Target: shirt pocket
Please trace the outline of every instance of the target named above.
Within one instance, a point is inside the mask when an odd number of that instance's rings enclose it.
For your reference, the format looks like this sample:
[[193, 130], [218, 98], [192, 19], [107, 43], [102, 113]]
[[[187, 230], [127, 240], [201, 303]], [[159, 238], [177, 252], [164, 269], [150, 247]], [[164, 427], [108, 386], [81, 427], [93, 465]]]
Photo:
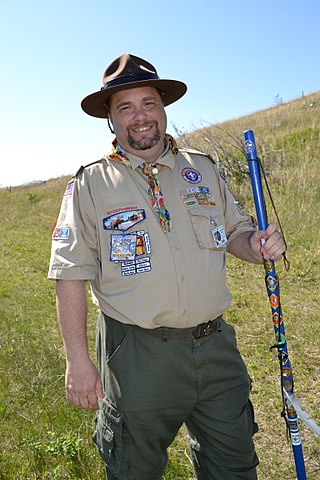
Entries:
[[207, 206], [196, 206], [188, 209], [192, 226], [200, 248], [204, 248], [217, 251], [225, 251], [227, 243], [220, 242], [220, 247], [214, 238], [214, 233], [217, 229], [225, 235], [223, 218], [218, 209]]

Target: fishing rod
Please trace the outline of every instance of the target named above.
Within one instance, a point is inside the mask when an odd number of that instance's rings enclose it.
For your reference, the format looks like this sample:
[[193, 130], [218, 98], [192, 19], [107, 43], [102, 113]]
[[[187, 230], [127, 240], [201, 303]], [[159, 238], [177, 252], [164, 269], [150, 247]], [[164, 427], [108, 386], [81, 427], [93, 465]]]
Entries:
[[[280, 376], [283, 405], [282, 416], [285, 418], [290, 437], [298, 480], [307, 480], [298, 418], [296, 410], [293, 404], [295, 399], [293, 391], [294, 385], [292, 371], [288, 353], [282, 309], [280, 299], [279, 283], [273, 259], [264, 259], [265, 281], [272, 312], [272, 318], [276, 340], [276, 344], [270, 349], [277, 348], [280, 370]], [[259, 160], [257, 156], [254, 134], [253, 130], [246, 130], [243, 135], [246, 155], [248, 162], [250, 177], [254, 200], [259, 230], [266, 230], [268, 226], [267, 214], [261, 181], [261, 173]]]

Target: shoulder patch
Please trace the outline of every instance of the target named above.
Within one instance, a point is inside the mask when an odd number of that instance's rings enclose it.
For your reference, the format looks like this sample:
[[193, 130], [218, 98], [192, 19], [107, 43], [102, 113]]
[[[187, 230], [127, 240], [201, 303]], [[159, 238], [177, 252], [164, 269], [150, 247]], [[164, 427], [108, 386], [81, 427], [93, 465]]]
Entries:
[[83, 170], [97, 163], [98, 163], [105, 159], [103, 157], [101, 158], [100, 159], [90, 163], [84, 166], [81, 166], [78, 170], [72, 177], [72, 178], [76, 178], [80, 173], [82, 173]]

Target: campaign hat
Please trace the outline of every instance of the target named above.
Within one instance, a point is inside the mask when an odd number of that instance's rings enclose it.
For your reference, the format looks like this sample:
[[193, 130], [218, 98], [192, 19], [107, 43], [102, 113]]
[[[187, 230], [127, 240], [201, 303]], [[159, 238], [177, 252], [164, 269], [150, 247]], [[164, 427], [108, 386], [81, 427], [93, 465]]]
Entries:
[[164, 106], [172, 104], [184, 95], [187, 90], [187, 86], [183, 82], [176, 80], [160, 79], [156, 70], [152, 64], [141, 58], [128, 53], [124, 53], [112, 62], [106, 69], [102, 79], [103, 85], [100, 90], [89, 95], [84, 98], [81, 103], [82, 109], [89, 115], [100, 118], [108, 118], [108, 113], [107, 102], [111, 95], [119, 91], [139, 87], [151, 86], [156, 88], [160, 91], [163, 101]]

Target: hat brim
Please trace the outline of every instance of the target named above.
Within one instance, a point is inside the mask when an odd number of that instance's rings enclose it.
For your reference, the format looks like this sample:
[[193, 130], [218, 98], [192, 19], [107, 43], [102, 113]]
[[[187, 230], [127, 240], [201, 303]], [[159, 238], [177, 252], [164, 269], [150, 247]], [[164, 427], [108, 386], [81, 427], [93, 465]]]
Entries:
[[137, 81], [133, 83], [127, 83], [96, 92], [85, 97], [81, 102], [81, 106], [85, 113], [92, 116], [100, 118], [106, 118], [108, 117], [105, 105], [106, 102], [109, 97], [116, 92], [133, 88], [148, 86], [157, 88], [162, 92], [163, 96], [162, 95], [164, 106], [167, 106], [173, 103], [182, 97], [187, 92], [187, 86], [182, 82], [174, 80], [168, 80], [164, 79], [154, 80], [148, 79], [150, 80]]

